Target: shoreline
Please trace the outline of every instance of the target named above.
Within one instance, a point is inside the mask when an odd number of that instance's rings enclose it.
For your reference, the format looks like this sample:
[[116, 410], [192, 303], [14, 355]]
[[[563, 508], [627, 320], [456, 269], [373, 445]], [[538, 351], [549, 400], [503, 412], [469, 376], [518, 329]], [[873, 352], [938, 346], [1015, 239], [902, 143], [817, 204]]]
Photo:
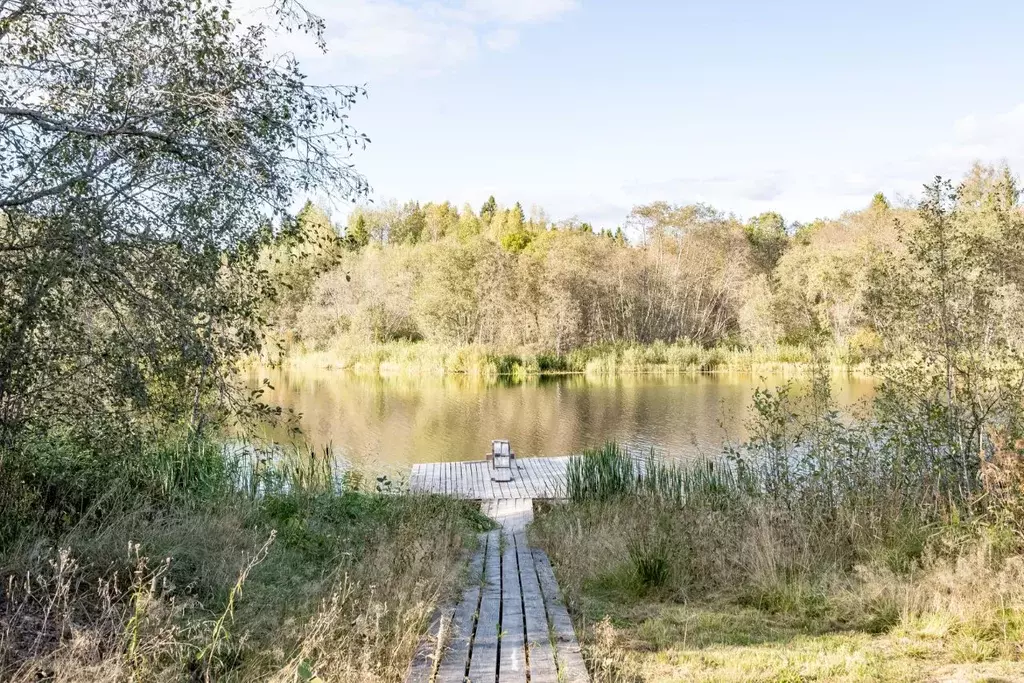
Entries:
[[360, 348], [350, 347], [313, 351], [294, 349], [273, 360], [249, 357], [242, 365], [242, 369], [281, 370], [305, 372], [345, 372], [361, 376], [456, 376], [522, 380], [528, 378], [699, 375], [763, 372], [786, 375], [803, 375], [822, 365], [833, 375], [869, 377], [874, 375], [870, 361], [864, 358], [848, 359], [849, 355], [835, 348], [823, 349], [817, 361], [814, 351], [806, 347], [785, 347], [740, 349], [657, 343], [649, 345], [585, 347], [560, 355], [524, 350], [509, 352], [478, 346], [447, 348], [421, 342], [370, 345]]

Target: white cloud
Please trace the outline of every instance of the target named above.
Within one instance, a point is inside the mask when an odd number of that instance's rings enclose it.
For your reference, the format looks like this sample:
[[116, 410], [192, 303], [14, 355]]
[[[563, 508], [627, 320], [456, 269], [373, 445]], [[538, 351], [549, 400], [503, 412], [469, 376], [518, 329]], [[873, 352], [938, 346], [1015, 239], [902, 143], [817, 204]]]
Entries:
[[[376, 75], [406, 71], [435, 72], [472, 59], [479, 53], [481, 46], [494, 51], [507, 51], [517, 45], [522, 25], [553, 20], [577, 7], [577, 0], [420, 0], [409, 2], [397, 0], [306, 0], [304, 7], [325, 21], [328, 53], [324, 56], [309, 37], [300, 33], [276, 35], [271, 48], [294, 52], [307, 64], [311, 61], [329, 62], [332, 67]], [[259, 16], [266, 6], [267, 0], [237, 0], [235, 9], [242, 15]]]
[[957, 121], [954, 126], [954, 134], [951, 140], [938, 145], [929, 151], [933, 159], [957, 162], [979, 160], [990, 163], [1006, 159], [1013, 166], [1020, 166], [1024, 161], [1024, 102], [1008, 111], [993, 115], [982, 117], [972, 114]]
[[383, 71], [393, 71], [413, 67], [421, 67], [432, 70], [452, 65], [473, 57], [478, 49], [478, 38], [472, 27], [439, 15], [429, 7], [416, 7], [395, 2], [370, 2], [366, 0], [347, 0], [341, 3], [332, 3], [330, 11], [324, 13], [328, 43], [328, 59], [335, 60], [340, 58], [361, 63]]
[[486, 37], [485, 42], [488, 48], [497, 51], [504, 51], [512, 48], [518, 43], [519, 37], [519, 31], [509, 28], [502, 28], [491, 33]]
[[[1006, 163], [1019, 174], [1024, 174], [1024, 103], [1004, 112], [967, 115], [950, 123], [947, 133], [929, 147], [902, 157], [881, 158], [866, 167], [849, 165], [843, 159], [822, 158], [816, 166], [806, 164], [797, 168], [744, 172], [719, 176], [691, 177], [622, 186], [622, 204], [646, 203], [659, 199], [677, 203], [705, 201], [724, 211], [734, 211], [746, 217], [767, 210], [780, 210], [787, 219], [807, 220], [865, 206], [875, 192], [882, 191], [892, 198], [899, 197], [910, 199], [920, 195], [922, 186], [938, 174], [955, 181], [961, 179], [975, 161], [987, 164]], [[591, 215], [584, 207], [580, 215]], [[594, 211], [603, 210], [596, 202]]]
[[577, 0], [466, 0], [465, 7], [483, 20], [512, 23], [530, 23], [551, 20], [578, 7]]

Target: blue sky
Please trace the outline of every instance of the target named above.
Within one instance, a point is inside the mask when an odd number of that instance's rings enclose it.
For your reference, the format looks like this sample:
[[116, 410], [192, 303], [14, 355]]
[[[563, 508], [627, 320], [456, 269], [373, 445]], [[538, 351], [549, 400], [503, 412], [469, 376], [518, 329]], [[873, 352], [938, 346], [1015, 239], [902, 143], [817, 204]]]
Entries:
[[660, 199], [676, 203], [703, 201], [743, 217], [771, 209], [801, 221], [864, 206], [876, 190], [911, 198], [934, 174], [961, 176], [975, 159], [1024, 168], [1024, 37], [1024, 3], [1014, 2], [733, 0], [676, 2], [563, 0], [454, 0], [447, 2], [340, 0], [307, 0], [307, 6], [325, 18], [330, 52], [322, 56], [293, 37], [279, 39], [279, 46], [297, 51], [314, 82], [366, 83], [370, 96], [352, 112], [352, 121], [373, 143], [353, 159], [372, 185], [375, 199], [470, 201], [476, 208], [491, 193], [501, 202], [543, 207], [554, 220], [576, 216], [602, 226], [620, 225], [633, 205]]

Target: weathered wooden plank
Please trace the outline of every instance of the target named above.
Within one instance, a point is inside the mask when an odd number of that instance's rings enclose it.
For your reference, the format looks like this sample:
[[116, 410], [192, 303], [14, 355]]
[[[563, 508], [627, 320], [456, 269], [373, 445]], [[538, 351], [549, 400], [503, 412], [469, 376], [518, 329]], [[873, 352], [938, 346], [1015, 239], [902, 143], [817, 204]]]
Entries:
[[425, 475], [427, 468], [427, 464], [414, 465], [414, 470], [417, 474], [417, 492], [422, 493], [426, 492]]
[[510, 482], [496, 482], [491, 479], [491, 470], [485, 461], [427, 463], [414, 465], [410, 481], [410, 491], [448, 495], [455, 497], [483, 500], [492, 499], [564, 498], [567, 458], [555, 458], [530, 458], [520, 461]]
[[489, 490], [485, 485], [482, 469], [479, 464], [475, 464], [474, 469], [474, 477], [477, 484], [477, 494], [475, 497], [482, 500], [490, 497]]
[[475, 469], [477, 479], [479, 483], [479, 496], [481, 499], [494, 497], [493, 496], [489, 483], [486, 477], [486, 462], [479, 462]]
[[454, 608], [450, 606], [445, 606], [437, 609], [432, 618], [426, 635], [421, 640], [415, 652], [405, 679], [405, 683], [430, 683], [436, 670], [436, 662], [437, 652], [447, 632], [453, 616]]
[[534, 473], [538, 480], [542, 491], [539, 497], [547, 497], [547, 493], [549, 486], [550, 478], [550, 474], [548, 470], [545, 466], [544, 459], [538, 459], [534, 464]]
[[519, 490], [522, 498], [530, 498], [534, 497], [529, 476], [525, 469], [520, 468], [517, 472], [516, 480], [517, 480]]
[[534, 487], [536, 490], [534, 498], [544, 498], [546, 488], [545, 479], [536, 463], [530, 463], [529, 474], [530, 478], [534, 483]]
[[549, 490], [552, 484], [555, 474], [547, 458], [539, 460], [538, 465], [538, 473], [543, 479], [545, 491]]
[[531, 497], [541, 497], [542, 491], [542, 481], [538, 476], [536, 469], [536, 464], [532, 461], [535, 459], [526, 459], [523, 464], [524, 466], [523, 471]]
[[546, 553], [539, 549], [533, 549], [534, 562], [555, 644], [556, 661], [559, 672], [559, 681], [566, 683], [589, 683], [590, 679], [586, 669], [572, 623], [563, 601], [552, 569]]
[[543, 599], [538, 580], [532, 552], [528, 548], [525, 532], [517, 532], [514, 537], [517, 553], [523, 600], [526, 645], [531, 683], [557, 682], [557, 670], [552, 642]]
[[458, 489], [460, 498], [469, 498], [470, 488], [467, 476], [468, 469], [466, 462], [460, 462], [458, 469]]
[[533, 477], [534, 477], [538, 487], [538, 497], [546, 497], [546, 493], [548, 486], [548, 477], [540, 461], [533, 463]]
[[[526, 659], [523, 608], [515, 541], [511, 533], [505, 533], [504, 538], [502, 569], [502, 607], [499, 670], [499, 680], [503, 683], [526, 683], [527, 666]], [[517, 521], [516, 516], [521, 508], [517, 501], [509, 501], [506, 507], [506, 517], [510, 523], [510, 527], [515, 528]]]
[[442, 657], [436, 674], [435, 683], [464, 683], [469, 664], [470, 651], [481, 592], [481, 586], [485, 559], [490, 536], [483, 533], [480, 537], [480, 544], [470, 563], [466, 586], [459, 604], [454, 613], [450, 630], [452, 636], [450, 644]]
[[564, 496], [564, 492], [566, 477], [566, 460], [562, 459], [553, 459], [546, 464], [551, 471], [549, 489], [549, 497], [556, 498]]
[[481, 498], [478, 494], [478, 484], [475, 467], [475, 463], [470, 462], [466, 464], [466, 473], [468, 484], [467, 498], [474, 499]]
[[498, 632], [501, 604], [500, 530], [489, 532], [484, 571], [484, 577], [477, 624], [472, 644], [468, 679], [474, 683], [492, 682], [497, 680]]
[[559, 461], [554, 461], [548, 464], [552, 472], [549, 489], [549, 496], [553, 498], [562, 497], [566, 479], [566, 470], [563, 464]]
[[519, 495], [516, 497], [525, 498], [533, 498], [532, 494], [530, 490], [529, 479], [527, 474], [521, 463], [517, 463], [514, 475], [514, 481], [516, 482]]

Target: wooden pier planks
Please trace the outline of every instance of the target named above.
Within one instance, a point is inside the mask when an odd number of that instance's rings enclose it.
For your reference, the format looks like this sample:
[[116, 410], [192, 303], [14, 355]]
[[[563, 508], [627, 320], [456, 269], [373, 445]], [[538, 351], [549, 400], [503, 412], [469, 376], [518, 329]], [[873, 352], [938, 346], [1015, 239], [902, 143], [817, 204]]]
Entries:
[[[486, 499], [481, 506], [484, 512], [501, 525], [501, 529], [486, 533], [471, 561], [467, 583], [458, 605], [440, 610], [430, 633], [440, 632], [436, 638], [425, 638], [418, 651], [406, 683], [561, 683], [589, 683], [589, 678], [550, 564], [542, 551], [529, 548], [524, 530], [532, 518], [532, 499]], [[431, 647], [431, 643], [444, 643], [446, 633], [450, 635], [447, 647]]]
[[436, 683], [464, 683], [469, 664], [470, 650], [480, 601], [485, 558], [490, 544], [498, 542], [497, 531], [481, 536], [479, 548], [471, 560], [466, 585], [460, 602], [454, 613], [450, 629], [451, 641], [442, 658], [435, 679]]
[[512, 480], [508, 482], [495, 482], [491, 480], [491, 472], [486, 461], [427, 463], [413, 465], [409, 481], [410, 491], [414, 493], [431, 493], [476, 500], [564, 498], [566, 470], [568, 457], [550, 458], [517, 458]]
[[524, 531], [514, 534], [513, 539], [516, 547], [518, 566], [522, 592], [527, 651], [532, 683], [536, 681], [557, 681], [557, 670], [544, 603], [538, 580], [532, 553], [528, 547]]
[[430, 683], [434, 678], [436, 655], [442, 642], [445, 637], [452, 614], [451, 608], [444, 607], [437, 610], [432, 619], [426, 637], [421, 640], [418, 646], [405, 679], [405, 683]]
[[484, 579], [477, 623], [472, 644], [468, 677], [470, 681], [493, 681], [497, 680], [499, 622], [501, 613], [501, 602], [500, 531], [495, 531], [489, 536], [484, 569]]
[[501, 683], [527, 683], [527, 667], [525, 645], [526, 637], [524, 624], [522, 599], [516, 549], [513, 536], [509, 533], [503, 533], [502, 569], [502, 610], [500, 630], [499, 667]]
[[590, 679], [583, 660], [580, 648], [573, 629], [572, 623], [563, 601], [547, 555], [539, 548], [532, 551], [554, 642], [556, 660], [560, 676], [558, 680], [565, 683], [589, 683]]

